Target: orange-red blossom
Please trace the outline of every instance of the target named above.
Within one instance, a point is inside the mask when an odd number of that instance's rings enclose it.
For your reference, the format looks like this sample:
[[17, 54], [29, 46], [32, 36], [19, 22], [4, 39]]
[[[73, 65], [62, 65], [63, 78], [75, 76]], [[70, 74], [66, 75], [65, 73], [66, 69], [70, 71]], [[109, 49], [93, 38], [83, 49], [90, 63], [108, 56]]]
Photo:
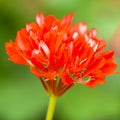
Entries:
[[96, 37], [97, 32], [94, 28], [87, 31], [87, 27], [86, 23], [80, 22], [72, 26], [73, 14], [69, 14], [64, 17], [60, 20], [55, 17], [51, 15], [45, 17], [43, 13], [36, 15], [36, 22], [28, 24], [26, 24], [26, 27], [17, 32], [16, 38], [14, 42], [10, 40], [10, 41], [6, 43], [6, 50], [9, 57], [9, 60], [17, 64], [22, 64], [30, 66], [31, 72], [38, 77], [39, 77], [46, 91], [51, 94], [58, 96], [62, 95], [66, 90], [75, 84], [82, 84], [87, 86], [94, 87], [99, 84], [103, 84], [107, 75], [113, 74], [117, 66], [115, 63], [113, 58], [114, 52], [109, 50], [102, 52], [106, 45], [105, 41], [101, 38]]

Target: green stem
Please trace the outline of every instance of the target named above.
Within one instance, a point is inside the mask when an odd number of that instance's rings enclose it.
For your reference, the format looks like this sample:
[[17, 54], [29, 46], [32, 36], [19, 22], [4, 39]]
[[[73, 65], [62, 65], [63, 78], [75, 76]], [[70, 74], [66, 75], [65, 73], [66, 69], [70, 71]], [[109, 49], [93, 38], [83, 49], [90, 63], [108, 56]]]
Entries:
[[52, 95], [51, 95], [50, 99], [47, 113], [46, 118], [46, 120], [52, 120], [55, 108], [56, 100], [56, 96]]

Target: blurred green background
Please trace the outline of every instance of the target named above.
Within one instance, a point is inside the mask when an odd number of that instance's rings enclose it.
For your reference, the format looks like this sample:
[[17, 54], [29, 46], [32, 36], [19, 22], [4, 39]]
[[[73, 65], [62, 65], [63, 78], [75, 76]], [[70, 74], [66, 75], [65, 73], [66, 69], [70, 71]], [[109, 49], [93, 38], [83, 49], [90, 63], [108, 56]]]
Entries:
[[[39, 79], [30, 73], [29, 68], [25, 66], [17, 65], [7, 60], [9, 58], [5, 53], [4, 43], [10, 39], [15, 40], [16, 32], [20, 29], [24, 27], [26, 23], [29, 23], [35, 21], [35, 17], [36, 13], [44, 12], [47, 15], [52, 14], [59, 18], [69, 13], [77, 12], [74, 19], [74, 23], [81, 21], [84, 21], [88, 23], [89, 28], [93, 27], [97, 28], [99, 32], [98, 36], [102, 36], [106, 40], [108, 44], [108, 48], [111, 49], [110, 45], [111, 39], [117, 27], [120, 23], [120, 0], [59, 0], [19, 0], [21, 1], [13, 0], [0, 0], [0, 120], [44, 120], [46, 114], [49, 97], [44, 90], [41, 85]], [[107, 77], [106, 84], [98, 86], [97, 88], [92, 89], [81, 85], [77, 85], [72, 88], [64, 95], [58, 99], [56, 108], [55, 113], [54, 120], [120, 120], [120, 75], [114, 75]], [[119, 65], [120, 65], [120, 58], [117, 57], [116, 60]], [[119, 68], [116, 70], [120, 70], [120, 67]]]

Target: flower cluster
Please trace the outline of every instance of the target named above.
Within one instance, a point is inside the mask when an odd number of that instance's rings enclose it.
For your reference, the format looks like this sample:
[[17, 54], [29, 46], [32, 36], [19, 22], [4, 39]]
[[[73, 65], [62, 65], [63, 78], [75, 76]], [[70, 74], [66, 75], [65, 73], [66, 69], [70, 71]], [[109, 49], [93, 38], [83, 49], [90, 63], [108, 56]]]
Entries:
[[73, 14], [69, 14], [62, 18], [62, 20], [58, 19], [51, 15], [45, 17], [43, 13], [36, 15], [36, 22], [28, 24], [26, 24], [26, 27], [17, 32], [16, 38], [14, 42], [10, 40], [10, 41], [6, 43], [6, 50], [9, 57], [9, 60], [17, 64], [22, 64], [30, 66], [31, 72], [38, 77], [39, 77], [45, 89], [48, 93], [53, 94], [57, 96], [61, 96], [66, 90], [75, 84], [81, 84], [92, 87], [96, 87], [96, 85], [104, 83], [107, 75], [113, 74], [117, 66], [114, 62], [114, 57], [113, 59], [114, 51], [102, 51], [106, 46], [105, 41], [101, 38], [96, 37], [97, 32], [95, 28], [88, 30], [86, 23], [82, 22], [72, 25]]

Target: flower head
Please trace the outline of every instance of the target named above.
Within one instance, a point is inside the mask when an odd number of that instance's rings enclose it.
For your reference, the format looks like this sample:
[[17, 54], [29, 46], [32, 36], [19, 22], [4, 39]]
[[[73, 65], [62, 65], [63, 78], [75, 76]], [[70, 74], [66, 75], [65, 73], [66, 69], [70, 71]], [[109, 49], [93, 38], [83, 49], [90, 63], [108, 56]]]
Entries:
[[45, 17], [43, 13], [36, 15], [36, 22], [28, 24], [26, 24], [26, 27], [17, 32], [16, 38], [14, 42], [10, 40], [10, 41], [6, 43], [6, 50], [9, 57], [9, 60], [17, 64], [22, 64], [30, 66], [31, 72], [38, 77], [39, 77], [46, 91], [57, 96], [62, 95], [65, 91], [76, 83], [81, 84], [92, 87], [95, 87], [96, 85], [104, 83], [107, 75], [113, 74], [117, 66], [114, 62], [114, 57], [113, 59], [114, 51], [102, 51], [106, 46], [105, 41], [101, 38], [96, 37], [97, 32], [95, 28], [88, 30], [86, 23], [81, 22], [72, 26], [73, 14], [69, 14], [64, 17], [60, 20], [53, 16], [52, 15]]

